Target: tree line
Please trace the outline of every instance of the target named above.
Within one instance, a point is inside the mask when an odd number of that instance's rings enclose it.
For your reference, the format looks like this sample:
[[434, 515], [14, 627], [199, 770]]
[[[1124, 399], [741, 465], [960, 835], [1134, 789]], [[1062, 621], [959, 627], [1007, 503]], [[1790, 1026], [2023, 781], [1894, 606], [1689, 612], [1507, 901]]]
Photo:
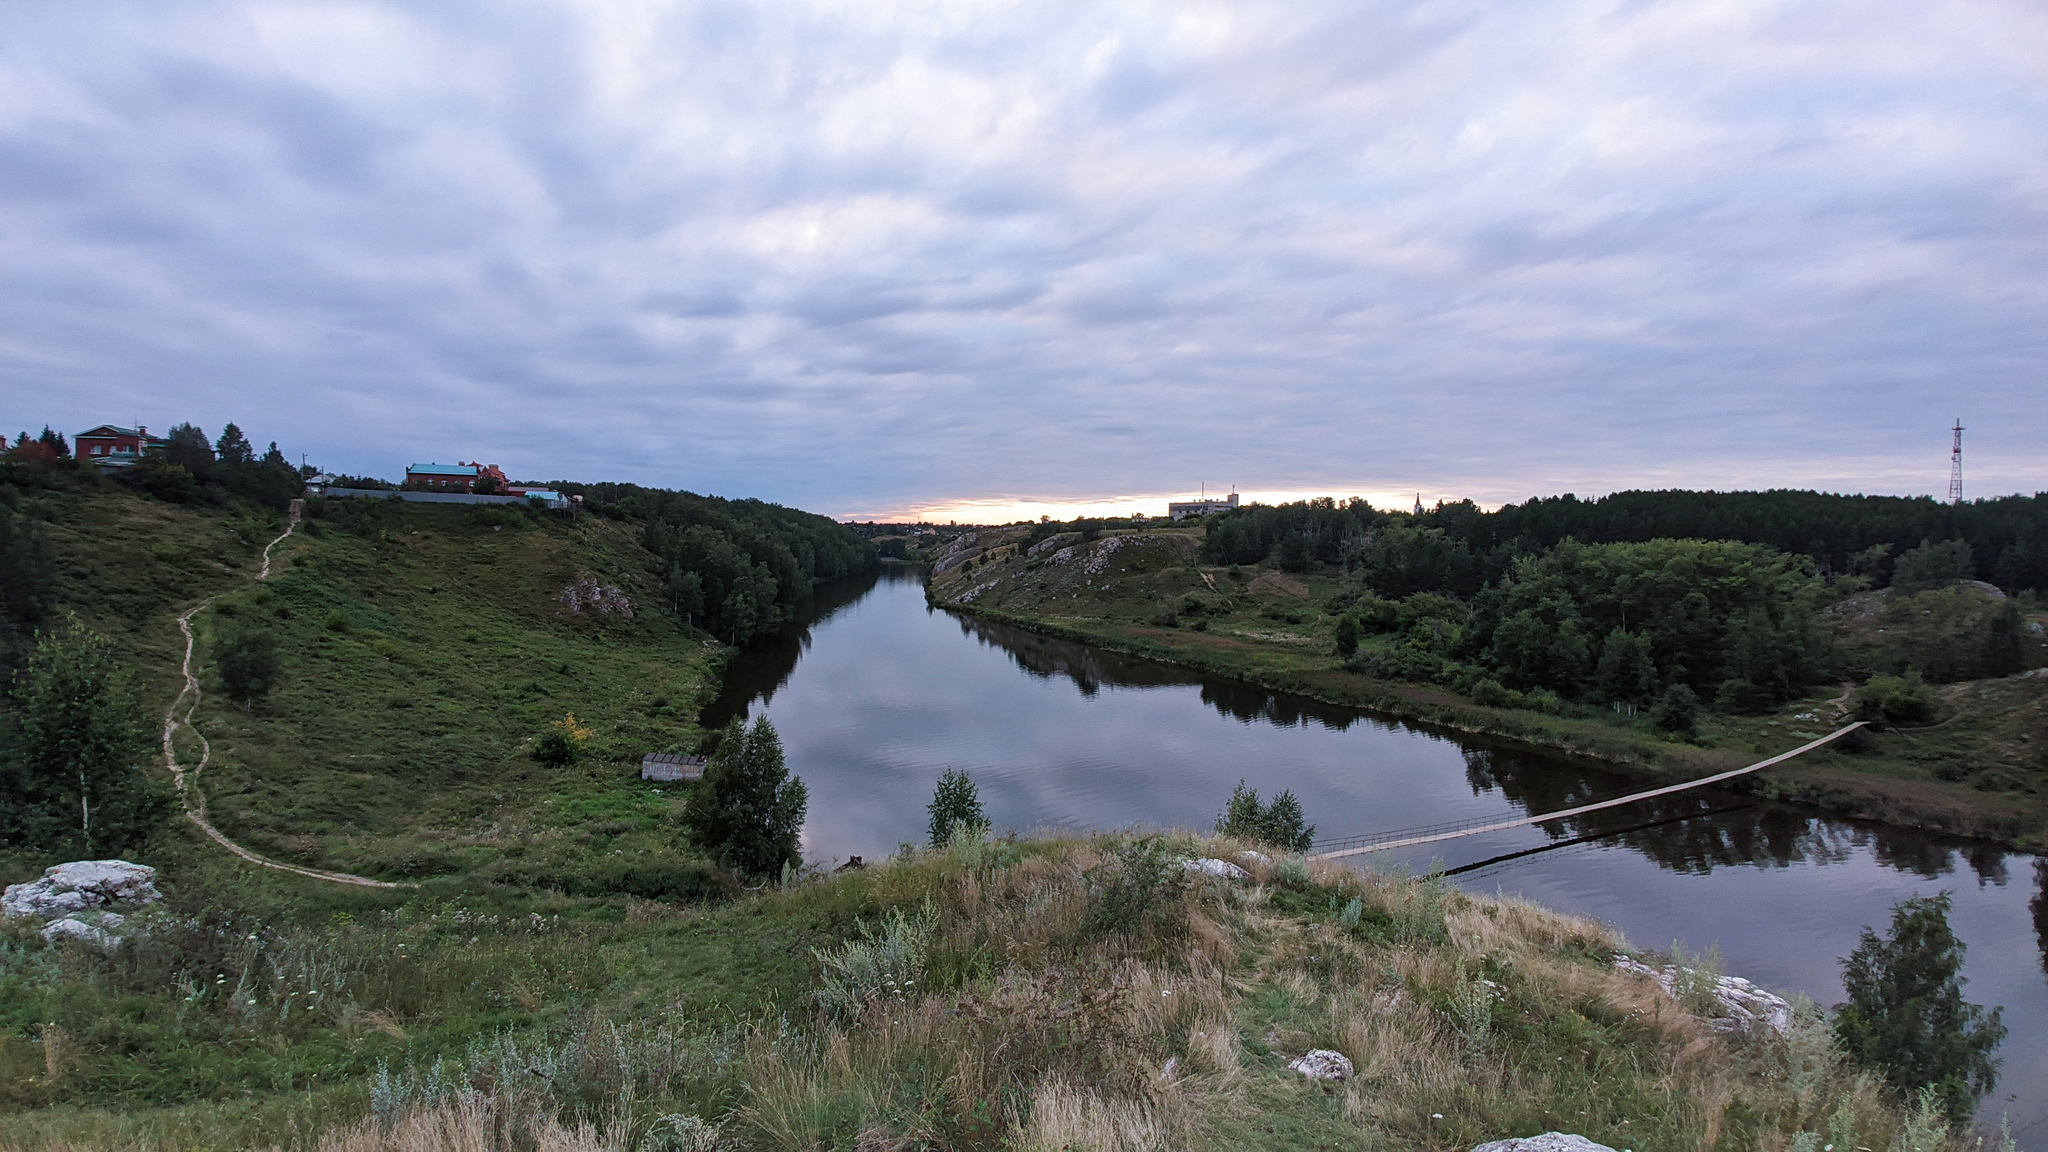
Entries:
[[643, 546], [659, 559], [659, 571], [674, 610], [691, 623], [734, 645], [775, 629], [795, 618], [816, 584], [873, 571], [879, 564], [873, 543], [827, 517], [753, 499], [736, 500], [630, 485], [557, 483], [556, 490], [584, 497], [584, 508], [641, 525]]
[[[1356, 591], [1334, 601], [1336, 645], [1354, 669], [1378, 676], [1444, 683], [1482, 703], [1555, 710], [1568, 700], [1649, 712], [1666, 729], [1688, 730], [1700, 708], [1755, 712], [1795, 697], [1807, 686], [1838, 673], [1916, 675], [1937, 681], [2011, 674], [2023, 665], [2019, 609], [1955, 591], [1956, 582], [1995, 576], [2012, 593], [2048, 587], [2048, 500], [2020, 496], [1956, 506], [1909, 498], [1828, 496], [1815, 493], [1626, 492], [1598, 501], [1551, 497], [1485, 514], [1466, 501], [1414, 516], [1326, 498], [1278, 506], [1255, 505], [1209, 518], [1204, 559], [1219, 564], [1273, 563], [1293, 572], [1335, 567], [1356, 576]], [[1886, 609], [1896, 640], [1851, 650], [1836, 647], [1817, 617], [1823, 605], [1874, 586], [1895, 589]], [[1939, 624], [1939, 643], [1903, 642]], [[1391, 637], [1362, 651], [1366, 638]]]

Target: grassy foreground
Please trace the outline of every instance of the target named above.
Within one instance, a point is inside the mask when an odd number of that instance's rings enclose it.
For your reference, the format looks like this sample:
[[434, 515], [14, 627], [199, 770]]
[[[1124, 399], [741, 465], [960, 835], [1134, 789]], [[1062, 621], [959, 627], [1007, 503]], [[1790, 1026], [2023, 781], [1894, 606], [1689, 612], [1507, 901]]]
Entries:
[[[1331, 602], [1352, 588], [1338, 572], [1287, 573], [1269, 564], [1221, 567], [1201, 564], [1201, 529], [1172, 527], [1053, 537], [1026, 551], [1031, 527], [981, 529], [951, 540], [933, 563], [928, 595], [936, 604], [1035, 630], [1340, 704], [1372, 709], [1452, 729], [1502, 736], [1626, 766], [1647, 777], [1683, 779], [1734, 768], [1826, 733], [1844, 719], [1843, 686], [1828, 687], [1765, 716], [1703, 716], [1697, 740], [1685, 741], [1653, 730], [1646, 719], [1569, 705], [1557, 712], [1484, 706], [1437, 685], [1378, 679], [1347, 670], [1333, 648]], [[1878, 732], [1851, 751], [1830, 746], [1744, 784], [1777, 798], [1810, 802], [1845, 814], [1990, 839], [2033, 850], [2048, 846], [2048, 674], [2041, 669], [2048, 647], [2029, 641], [2030, 672], [2008, 678], [1936, 686], [1940, 723], [1927, 729]], [[1851, 620], [1838, 642], [1866, 643], [1870, 623]]]
[[[1467, 1148], [1484, 1140], [1562, 1128], [1626, 1149], [1949, 1148], [1952, 1138], [1888, 1105], [1874, 1081], [1837, 1063], [1820, 1016], [1805, 1005], [1791, 1034], [1721, 1035], [1650, 983], [1611, 966], [1621, 942], [1600, 926], [1513, 901], [1474, 899], [1437, 882], [1240, 854], [1241, 845], [1177, 836], [954, 842], [951, 846], [709, 907], [639, 904], [625, 917], [513, 915], [458, 898], [361, 894], [356, 914], [314, 929], [167, 921], [114, 958], [14, 939], [4, 951], [9, 1002], [31, 998], [48, 1023], [35, 1049], [10, 1039], [5, 1074], [15, 1094], [76, 1101], [0, 1117], [0, 1146], [17, 1149], [275, 1147], [322, 1149]], [[105, 1016], [150, 1017], [187, 1039], [174, 1075], [92, 1044]], [[1314, 1083], [1285, 1066], [1313, 1047], [1346, 1053], [1359, 1075], [1346, 1083]], [[1252, 870], [1248, 880], [1206, 879], [1179, 866], [1189, 855], [1233, 856]], [[272, 1081], [210, 1080], [236, 1061], [272, 1061]]]

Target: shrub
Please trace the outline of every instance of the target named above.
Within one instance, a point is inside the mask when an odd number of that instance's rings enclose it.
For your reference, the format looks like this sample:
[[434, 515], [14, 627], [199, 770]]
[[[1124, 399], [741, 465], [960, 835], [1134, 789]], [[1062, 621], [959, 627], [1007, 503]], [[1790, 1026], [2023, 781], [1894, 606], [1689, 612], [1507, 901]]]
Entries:
[[890, 909], [878, 927], [856, 920], [861, 939], [848, 941], [831, 950], [812, 949], [813, 956], [823, 965], [822, 984], [816, 997], [826, 1016], [845, 1021], [856, 1019], [872, 1005], [888, 1001], [911, 1002], [923, 987], [927, 952], [937, 918], [928, 902], [917, 917], [907, 916], [901, 907]]
[[1698, 696], [1685, 684], [1676, 684], [1665, 689], [1658, 697], [1651, 710], [1651, 720], [1656, 729], [1688, 737], [1695, 731], [1699, 709]]
[[1495, 679], [1485, 678], [1476, 682], [1471, 689], [1470, 697], [1475, 704], [1490, 707], [1519, 707], [1524, 701], [1522, 694], [1507, 688]]
[[265, 629], [242, 627], [230, 631], [217, 642], [215, 649], [215, 663], [230, 699], [245, 706], [271, 691], [279, 676], [278, 648], [274, 634]]
[[1922, 725], [1932, 723], [1935, 715], [1934, 700], [1926, 687], [1917, 676], [1898, 677], [1881, 675], [1873, 677], [1851, 697], [1857, 718], [1868, 721], [1882, 720], [1904, 725]]
[[736, 717], [722, 733], [703, 777], [692, 791], [683, 814], [693, 840], [722, 864], [747, 875], [773, 875], [786, 866], [802, 862], [797, 839], [807, 806], [807, 789], [801, 780], [790, 776], [775, 728], [763, 717], [749, 729]]
[[1257, 792], [1240, 780], [1215, 826], [1218, 833], [1252, 840], [1288, 851], [1306, 851], [1312, 844], [1314, 826], [1304, 824], [1304, 813], [1298, 800], [1290, 790], [1284, 790], [1268, 804], [1262, 805]]
[[1155, 837], [1146, 837], [1117, 848], [1108, 859], [1083, 874], [1091, 899], [1082, 927], [1088, 937], [1116, 934], [1173, 938], [1187, 926], [1182, 898], [1189, 887], [1188, 872]]
[[565, 767], [575, 762], [581, 754], [582, 747], [591, 735], [590, 729], [581, 726], [572, 711], [559, 720], [552, 722], [534, 742], [532, 753], [536, 760], [557, 767]]
[[965, 829], [977, 834], [988, 826], [975, 784], [964, 771], [948, 768], [940, 778], [928, 807], [930, 844], [933, 848], [942, 847], [950, 841], [956, 829]]
[[1947, 920], [1952, 898], [1945, 890], [1935, 897], [1912, 897], [1894, 905], [1890, 935], [1881, 939], [1866, 925], [1857, 948], [1843, 963], [1843, 980], [1850, 999], [1836, 1008], [1835, 1029], [1839, 1046], [1853, 1060], [1881, 1073], [1903, 1095], [1930, 1088], [1951, 1120], [1967, 1124], [1978, 1098], [1995, 1088], [1999, 1062], [1989, 1054], [2006, 1036], [1999, 1007], [1989, 1011], [1963, 1000], [1960, 971], [1966, 946], [1954, 937]]
[[1360, 641], [1361, 627], [1358, 617], [1354, 613], [1347, 612], [1338, 618], [1334, 632], [1334, 640], [1336, 652], [1339, 657], [1348, 659], [1356, 652]]

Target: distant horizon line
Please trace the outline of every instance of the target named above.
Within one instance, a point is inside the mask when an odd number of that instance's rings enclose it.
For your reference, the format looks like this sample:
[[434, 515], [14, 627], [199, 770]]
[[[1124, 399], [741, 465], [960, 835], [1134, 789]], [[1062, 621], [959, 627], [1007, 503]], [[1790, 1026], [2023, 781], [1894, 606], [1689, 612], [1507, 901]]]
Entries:
[[[1089, 499], [996, 498], [913, 503], [885, 511], [864, 511], [833, 516], [845, 523], [1006, 524], [1049, 517], [1056, 522], [1086, 517], [1122, 518], [1141, 513], [1149, 518], [1166, 518], [1168, 504], [1203, 499], [1200, 495], [1148, 493]], [[1638, 486], [1604, 489], [1588, 494], [1570, 490], [1512, 500], [1486, 500], [1423, 490], [1418, 497], [1425, 510], [1469, 499], [1484, 512], [1494, 512], [1507, 505], [1568, 496], [1591, 502], [1630, 491], [1687, 491], [1721, 493], [1791, 491], [1836, 496], [1944, 500], [1934, 492], [1907, 493], [1833, 490], [1818, 486], [1724, 487], [1687, 488], [1668, 484], [1660, 487]], [[1415, 492], [1308, 490], [1235, 490], [1242, 504], [1282, 504], [1329, 497], [1341, 504], [1360, 498], [1379, 511], [1410, 512], [1418, 499]], [[2018, 491], [1965, 498], [1965, 503], [2045, 494]]]

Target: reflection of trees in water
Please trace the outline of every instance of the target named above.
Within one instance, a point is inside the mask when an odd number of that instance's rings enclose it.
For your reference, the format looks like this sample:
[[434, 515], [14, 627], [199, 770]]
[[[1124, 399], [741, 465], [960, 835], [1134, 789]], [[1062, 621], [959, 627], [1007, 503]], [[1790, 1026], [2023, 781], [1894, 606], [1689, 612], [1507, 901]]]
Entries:
[[2037, 892], [2030, 902], [2030, 909], [2040, 951], [2044, 972], [2048, 972], [2048, 861], [2037, 858], [2034, 863]]
[[[1875, 824], [1855, 824], [1814, 816], [1789, 806], [1763, 802], [1723, 789], [1707, 788], [1647, 800], [1540, 825], [1553, 840], [1600, 837], [1631, 847], [1673, 870], [1704, 873], [1719, 865], [1765, 865], [1784, 867], [1796, 863], [1834, 864], [1865, 848], [1881, 866], [1931, 879], [1956, 872], [1959, 857], [1985, 883], [2007, 883], [2007, 852], [1992, 846], [1945, 842], [1916, 830]], [[1535, 813], [1563, 810], [1642, 790], [1645, 784], [1589, 765], [1529, 752], [1471, 748], [1465, 752], [1468, 782], [1476, 794], [1497, 791], [1524, 811]], [[1711, 819], [1689, 819], [1713, 812]]]
[[1040, 679], [1070, 678], [1084, 696], [1093, 696], [1101, 686], [1128, 687], [1198, 686], [1202, 702], [1226, 716], [1247, 723], [1261, 721], [1281, 727], [1305, 726], [1311, 722], [1339, 732], [1372, 718], [1358, 711], [1225, 678], [1210, 677], [1181, 667], [1096, 648], [1083, 643], [1049, 637], [1023, 629], [964, 616], [959, 621], [963, 634], [1005, 651], [1022, 671]]
[[[1704, 874], [1716, 866], [1751, 865], [1787, 866], [1796, 862], [1831, 863], [1845, 859], [1865, 834], [1859, 829], [1816, 819], [1784, 806], [1759, 803], [1722, 789], [1703, 789], [1650, 799], [1539, 825], [1554, 841], [1601, 836], [1640, 852], [1670, 870]], [[1525, 812], [1538, 813], [1567, 809], [1642, 790], [1642, 782], [1561, 758], [1489, 749], [1467, 750], [1467, 778], [1475, 793], [1497, 791]]]
[[722, 727], [731, 717], [747, 718], [752, 701], [768, 702], [787, 681], [812, 642], [811, 629], [865, 596], [878, 582], [921, 579], [921, 574], [891, 567], [879, 573], [821, 586], [814, 590], [808, 602], [800, 607], [798, 620], [774, 633], [762, 635], [728, 662], [719, 696], [704, 711], [699, 721], [707, 730]]

